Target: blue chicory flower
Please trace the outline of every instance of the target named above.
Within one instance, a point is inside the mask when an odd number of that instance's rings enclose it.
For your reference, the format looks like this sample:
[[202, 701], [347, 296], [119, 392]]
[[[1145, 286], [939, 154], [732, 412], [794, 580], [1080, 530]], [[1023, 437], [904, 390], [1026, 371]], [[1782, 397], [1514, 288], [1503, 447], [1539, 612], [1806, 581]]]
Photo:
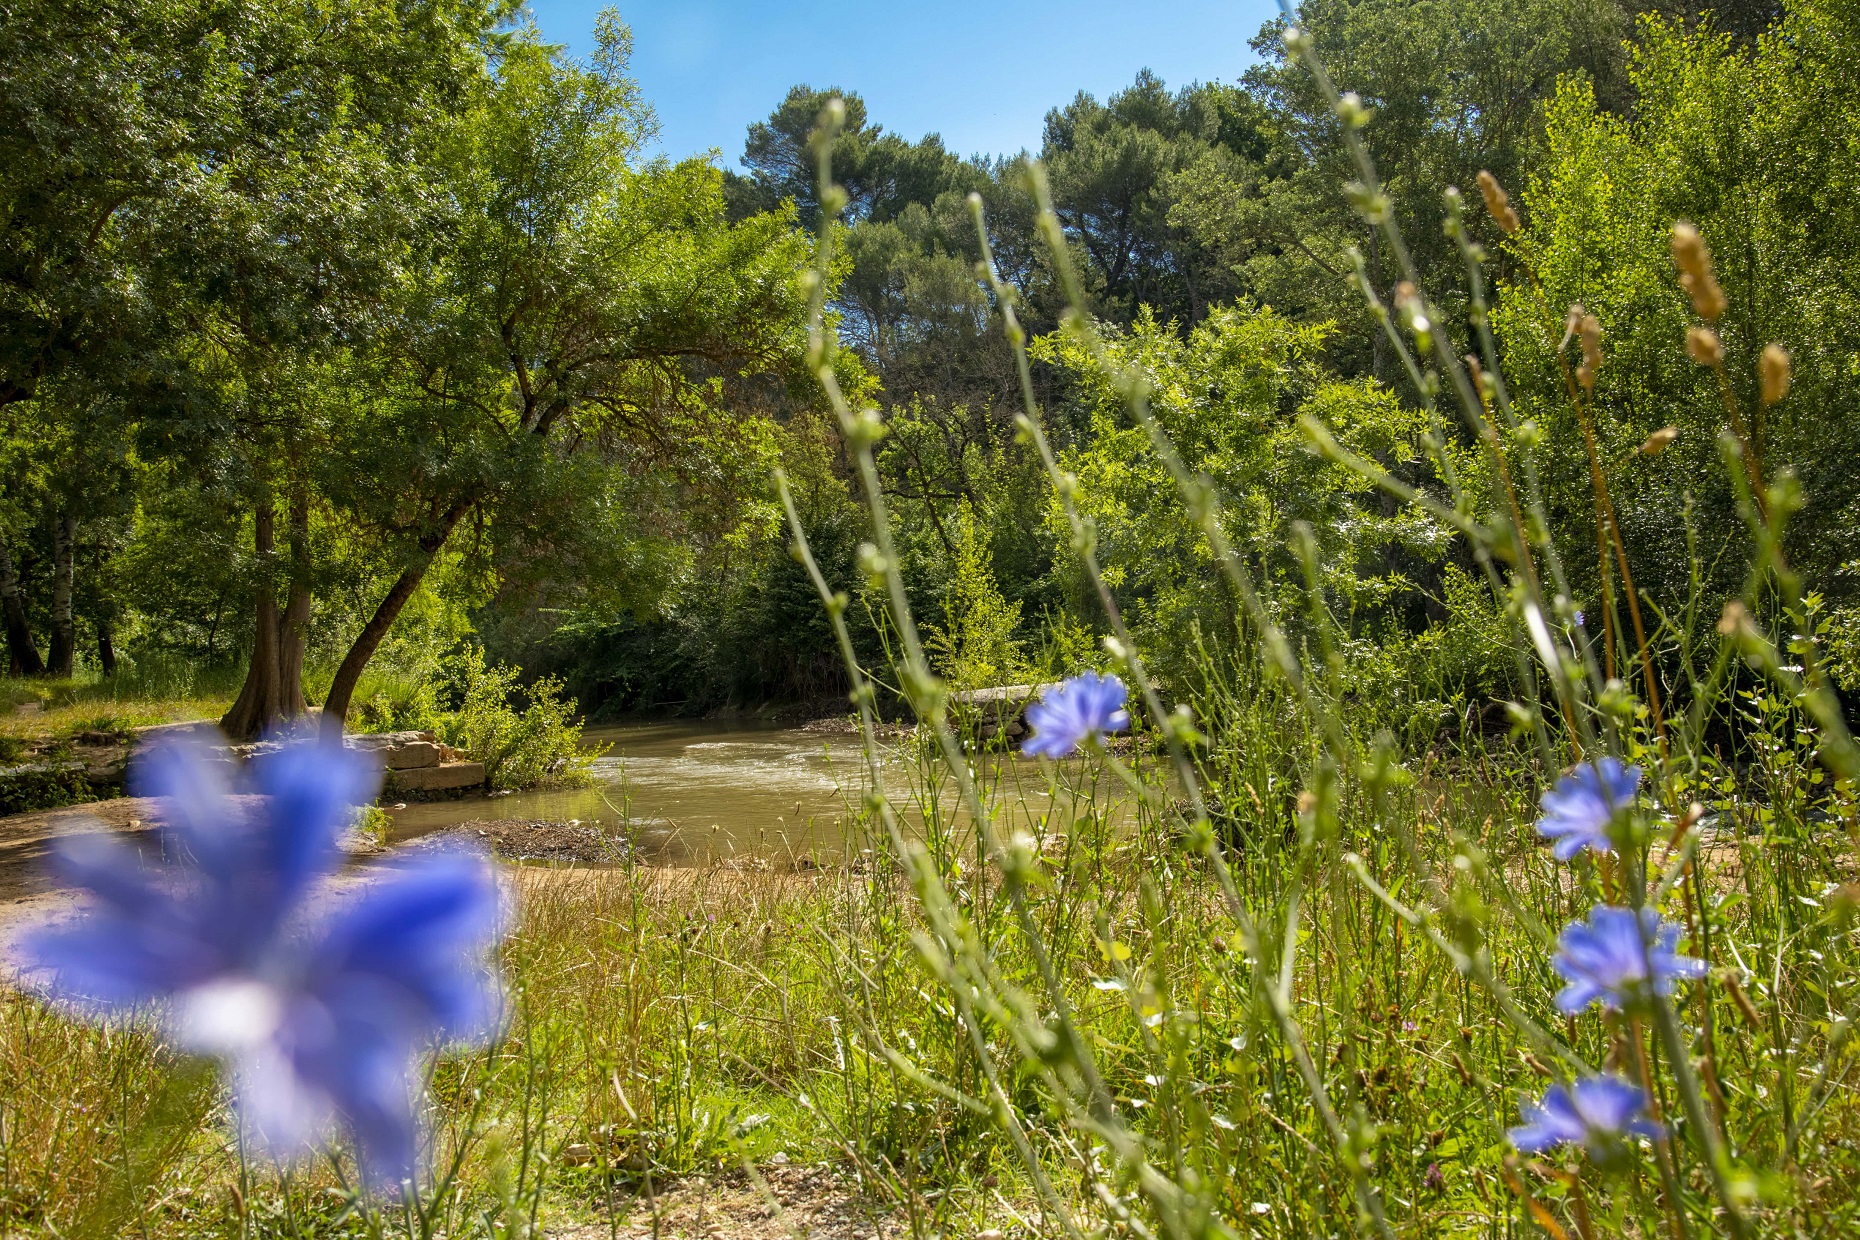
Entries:
[[499, 899], [491, 867], [479, 854], [437, 851], [388, 868], [388, 875], [343, 897], [327, 881], [340, 860], [339, 837], [347, 812], [372, 794], [379, 774], [358, 754], [312, 740], [253, 760], [257, 797], [230, 796], [226, 760], [201, 746], [166, 745], [138, 764], [133, 787], [161, 799], [165, 848], [179, 860], [146, 870], [131, 847], [104, 834], [62, 841], [56, 860], [65, 877], [92, 897], [79, 917], [39, 925], [20, 941], [19, 964], [43, 992], [91, 1015], [131, 1014], [153, 1004], [181, 1047], [218, 1058], [230, 1069], [242, 1125], [257, 1145], [282, 1159], [303, 1153], [340, 1121], [352, 1134], [366, 1175], [376, 1185], [396, 1185], [415, 1176], [418, 1145], [414, 1092], [420, 1053], [434, 1040], [469, 1040], [487, 1035], [495, 1023], [498, 990], [481, 960], [499, 930]]
[[1593, 1159], [1603, 1162], [1618, 1150], [1621, 1141], [1630, 1134], [1658, 1138], [1664, 1129], [1644, 1117], [1648, 1099], [1641, 1088], [1616, 1075], [1598, 1075], [1577, 1080], [1572, 1086], [1552, 1085], [1540, 1103], [1525, 1100], [1521, 1105], [1522, 1126], [1509, 1130], [1509, 1139], [1520, 1151], [1532, 1153], [1570, 1144], [1582, 1144]]
[[1604, 756], [1591, 763], [1580, 764], [1541, 796], [1543, 815], [1535, 825], [1539, 834], [1556, 841], [1552, 851], [1559, 860], [1568, 861], [1585, 848], [1600, 854], [1614, 851], [1609, 831], [1616, 814], [1633, 803], [1642, 774], [1638, 767], [1627, 767], [1611, 756]]
[[1558, 1008], [1572, 1016], [1599, 1001], [1605, 1009], [1615, 1011], [1644, 1002], [1652, 994], [1671, 995], [1675, 982], [1700, 977], [1707, 971], [1703, 961], [1679, 955], [1675, 951], [1681, 927], [1664, 921], [1653, 909], [1643, 908], [1637, 917], [1634, 909], [1603, 905], [1592, 908], [1587, 922], [1570, 923], [1560, 934], [1552, 967], [1568, 983], [1555, 998]]
[[1071, 755], [1089, 738], [1107, 732], [1121, 731], [1129, 726], [1130, 719], [1125, 707], [1127, 692], [1125, 685], [1115, 676], [1104, 677], [1092, 672], [1086, 672], [1055, 687], [1027, 711], [1027, 719], [1034, 731], [1021, 749], [1024, 754], [1057, 758]]

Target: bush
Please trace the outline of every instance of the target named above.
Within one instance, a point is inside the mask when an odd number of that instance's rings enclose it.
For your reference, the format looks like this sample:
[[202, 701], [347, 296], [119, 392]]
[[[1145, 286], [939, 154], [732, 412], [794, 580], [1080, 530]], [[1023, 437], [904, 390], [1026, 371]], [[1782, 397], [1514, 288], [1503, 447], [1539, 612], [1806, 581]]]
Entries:
[[564, 696], [562, 680], [545, 676], [527, 685], [518, 683], [519, 670], [503, 664], [487, 667], [482, 649], [470, 646], [447, 666], [458, 695], [458, 709], [441, 720], [438, 730], [444, 740], [485, 765], [488, 785], [494, 789], [523, 789], [547, 782], [562, 784], [586, 783], [592, 763], [601, 751], [583, 749], [575, 699]]
[[0, 771], [0, 816], [68, 806], [95, 800], [95, 796], [86, 778], [84, 767], [78, 763], [46, 762], [14, 767]]

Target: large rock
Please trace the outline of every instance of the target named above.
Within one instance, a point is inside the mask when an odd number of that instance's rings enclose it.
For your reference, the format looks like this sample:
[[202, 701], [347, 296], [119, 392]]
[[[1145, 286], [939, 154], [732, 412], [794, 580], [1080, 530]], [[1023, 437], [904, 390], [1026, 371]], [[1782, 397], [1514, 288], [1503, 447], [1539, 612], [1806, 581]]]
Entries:
[[350, 748], [374, 754], [388, 771], [404, 771], [438, 766], [456, 753], [440, 743], [432, 732], [404, 731], [400, 732], [352, 736], [346, 742]]
[[1029, 731], [1024, 718], [1025, 710], [1056, 684], [1047, 683], [993, 687], [952, 693], [950, 700], [953, 716], [960, 727], [971, 729], [976, 740], [985, 742], [1000, 733], [1017, 740]]
[[437, 765], [404, 769], [389, 769], [385, 791], [398, 794], [420, 794], [459, 791], [483, 785], [486, 779], [486, 768], [482, 762], [453, 762]]

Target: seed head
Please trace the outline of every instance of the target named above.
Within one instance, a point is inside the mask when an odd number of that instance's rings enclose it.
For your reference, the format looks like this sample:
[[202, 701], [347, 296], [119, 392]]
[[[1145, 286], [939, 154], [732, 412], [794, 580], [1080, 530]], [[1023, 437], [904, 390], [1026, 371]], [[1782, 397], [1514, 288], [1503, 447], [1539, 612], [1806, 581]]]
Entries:
[[1521, 225], [1519, 218], [1509, 203], [1508, 196], [1493, 174], [1481, 169], [1476, 179], [1484, 200], [1488, 213], [1503, 231], [1508, 234], [1516, 232]]
[[1709, 328], [1693, 327], [1688, 331], [1686, 345], [1687, 354], [1700, 366], [1711, 367], [1722, 363], [1724, 356], [1723, 346], [1717, 334]]
[[1670, 425], [1653, 432], [1639, 448], [1640, 453], [1650, 456], [1659, 454], [1679, 436], [1679, 428]]
[[1773, 405], [1786, 397], [1790, 383], [1790, 359], [1788, 354], [1779, 344], [1771, 343], [1764, 348], [1760, 355], [1758, 364], [1761, 403], [1765, 406]]
[[1596, 374], [1602, 361], [1601, 346], [1601, 328], [1598, 317], [1592, 314], [1584, 314], [1578, 322], [1578, 334], [1580, 339], [1583, 359], [1577, 370], [1577, 377], [1585, 390], [1593, 391]]
[[1709, 254], [1702, 237], [1694, 226], [1682, 221], [1674, 225], [1672, 236], [1672, 251], [1681, 273], [1680, 282], [1690, 296], [1696, 313], [1708, 322], [1717, 322], [1729, 305], [1715, 276]]

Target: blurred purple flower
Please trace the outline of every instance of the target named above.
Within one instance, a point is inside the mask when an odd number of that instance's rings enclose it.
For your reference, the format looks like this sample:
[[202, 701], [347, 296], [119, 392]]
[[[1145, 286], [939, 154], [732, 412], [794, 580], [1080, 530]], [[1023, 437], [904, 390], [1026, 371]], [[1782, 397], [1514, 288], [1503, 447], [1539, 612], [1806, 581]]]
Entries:
[[1568, 983], [1554, 1000], [1561, 1011], [1572, 1016], [1599, 1001], [1607, 1011], [1640, 1004], [1654, 994], [1669, 996], [1676, 981], [1700, 977], [1707, 971], [1704, 962], [1676, 954], [1679, 926], [1666, 922], [1651, 908], [1636, 910], [1600, 904], [1591, 910], [1588, 921], [1571, 923], [1561, 933], [1552, 967]]
[[1126, 709], [1127, 689], [1116, 676], [1103, 677], [1093, 672], [1086, 672], [1055, 687], [1027, 711], [1027, 719], [1035, 731], [1022, 747], [1023, 754], [1056, 758], [1068, 756], [1089, 738], [1108, 732], [1123, 731], [1131, 722]]
[[155, 1003], [180, 1046], [220, 1058], [231, 1070], [241, 1121], [256, 1143], [281, 1159], [306, 1151], [338, 1120], [350, 1130], [371, 1183], [394, 1186], [416, 1174], [418, 1139], [413, 1094], [420, 1054], [432, 1041], [480, 1038], [494, 1026], [498, 991], [481, 958], [498, 933], [499, 901], [491, 867], [477, 854], [435, 852], [398, 866], [347, 896], [335, 896], [326, 880], [340, 860], [339, 835], [348, 811], [371, 796], [379, 776], [362, 757], [341, 748], [305, 741], [252, 761], [257, 797], [230, 796], [225, 775], [231, 764], [204, 746], [164, 746], [139, 763], [133, 787], [161, 799], [165, 846], [178, 860], [149, 870], [129, 846], [105, 834], [61, 841], [56, 863], [66, 879], [92, 895], [79, 917], [40, 925], [20, 941], [19, 960], [28, 980], [49, 995], [94, 1016], [129, 1013]]
[[1556, 841], [1553, 851], [1557, 859], [1568, 861], [1585, 848], [1600, 854], [1614, 851], [1608, 831], [1617, 812], [1632, 805], [1642, 776], [1638, 767], [1626, 767], [1609, 755], [1578, 766], [1542, 795], [1540, 804], [1544, 814], [1535, 825], [1539, 834]]
[[1540, 1104], [1526, 1100], [1521, 1105], [1522, 1126], [1511, 1129], [1507, 1136], [1520, 1151], [1533, 1153], [1568, 1144], [1582, 1144], [1593, 1159], [1604, 1161], [1617, 1150], [1620, 1142], [1629, 1135], [1660, 1137], [1664, 1129], [1645, 1118], [1646, 1095], [1640, 1088], [1614, 1075], [1598, 1075], [1577, 1080], [1572, 1086], [1555, 1085], [1549, 1089]]

